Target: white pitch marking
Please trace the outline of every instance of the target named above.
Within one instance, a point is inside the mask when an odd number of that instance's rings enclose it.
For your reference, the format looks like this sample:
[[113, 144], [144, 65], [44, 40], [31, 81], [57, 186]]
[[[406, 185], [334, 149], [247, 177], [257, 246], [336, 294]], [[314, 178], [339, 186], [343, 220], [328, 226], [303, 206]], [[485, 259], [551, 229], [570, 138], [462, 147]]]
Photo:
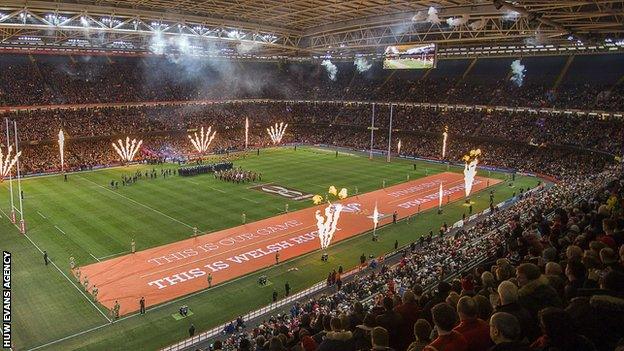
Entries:
[[43, 219], [47, 219], [48, 218], [44, 216], [41, 212], [37, 211], [37, 212]]
[[66, 234], [63, 230], [58, 227], [59, 226], [54, 225], [55, 228], [63, 234], [66, 235]]
[[112, 191], [112, 190], [108, 188], [98, 184], [88, 179], [81, 176], [77, 176], [82, 179], [98, 186], [98, 187], [117, 195], [121, 197], [138, 205], [148, 209], [161, 215], [172, 220], [185, 226], [191, 229], [194, 229], [194, 227], [190, 225], [172, 217], [164, 213], [149, 206], [139, 202], [122, 194], [118, 192]]
[[100, 261], [100, 260], [92, 254], [90, 253], [89, 253], [91, 257], [98, 261], [99, 263]]
[[208, 186], [209, 188], [214, 190], [217, 191], [222, 192], [220, 193], [225, 193], [227, 192], [217, 188], [215, 188], [211, 186]]
[[246, 198], [247, 197], [240, 197], [245, 200], [256, 204], [260, 204], [260, 202]]
[[100, 260], [112, 257], [117, 256], [128, 253], [130, 253], [130, 251], [125, 251], [121, 252], [105, 256], [101, 257], [100, 256], [98, 260]]

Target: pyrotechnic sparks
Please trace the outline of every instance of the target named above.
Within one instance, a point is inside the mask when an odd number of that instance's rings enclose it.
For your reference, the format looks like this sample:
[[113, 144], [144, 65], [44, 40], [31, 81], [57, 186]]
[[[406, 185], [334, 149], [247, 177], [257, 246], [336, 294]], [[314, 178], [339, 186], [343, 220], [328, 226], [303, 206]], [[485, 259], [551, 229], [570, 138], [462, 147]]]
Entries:
[[[328, 191], [327, 200], [327, 206], [324, 211], [325, 216], [322, 215], [321, 210], [316, 210], [315, 215], [317, 222], [318, 235], [319, 237], [322, 249], [326, 249], [332, 241], [334, 233], [337, 229], [337, 225], [343, 206], [342, 204], [332, 204], [330, 201], [330, 196], [339, 199], [343, 199], [347, 197], [347, 189], [343, 188], [338, 192], [334, 186], [331, 186]], [[319, 195], [315, 195], [313, 198], [313, 203], [318, 204], [322, 201], [323, 197]]]
[[442, 159], [444, 159], [446, 154], [446, 150], [448, 135], [448, 126], [445, 126], [445, 129], [443, 133], [443, 137], [442, 154]]
[[397, 152], [400, 156], [401, 150], [401, 148], [402, 144], [400, 138], [397, 144]]
[[471, 150], [469, 154], [464, 156], [463, 159], [465, 163], [464, 174], [465, 194], [467, 198], [471, 192], [472, 187], [477, 171], [478, 158], [481, 156], [481, 152], [480, 148], [475, 150]]
[[372, 217], [373, 222], [374, 226], [374, 231], [375, 231], [378, 225], [379, 221], [380, 214], [379, 213], [377, 203], [376, 201]]
[[124, 144], [120, 138], [117, 142], [117, 144], [113, 143], [111, 144], [120, 157], [123, 162], [131, 162], [134, 158], [141, 146], [143, 141], [139, 140], [137, 144], [136, 138], [130, 141], [129, 137], [127, 137]]
[[442, 183], [440, 183], [439, 188], [439, 200], [438, 209], [441, 209], [442, 205], [443, 193], [443, 188]]
[[248, 135], [249, 129], [249, 121], [247, 117], [245, 120], [245, 149], [247, 149], [248, 148], [249, 134]]
[[204, 128], [202, 125], [200, 136], [198, 136], [196, 132], [193, 137], [190, 135], [187, 136], [198, 153], [206, 153], [210, 144], [216, 136], [216, 131], [212, 132], [212, 126], [210, 126], [204, 134]]
[[285, 133], [285, 131], [288, 126], [288, 124], [284, 124], [283, 122], [278, 123], [280, 124], [276, 123], [275, 126], [271, 126], [267, 128], [267, 132], [269, 135], [274, 145], [281, 143], [283, 137]]
[[59, 150], [60, 154], [61, 168], [62, 172], [64, 172], [64, 147], [65, 137], [62, 129], [61, 129], [58, 134], [58, 138]]
[[0, 147], [0, 183], [10, 174], [11, 170], [18, 160], [21, 154], [21, 151], [12, 157], [11, 156], [12, 150], [13, 152], [12, 146], [9, 146], [7, 150], [6, 157], [3, 153]]

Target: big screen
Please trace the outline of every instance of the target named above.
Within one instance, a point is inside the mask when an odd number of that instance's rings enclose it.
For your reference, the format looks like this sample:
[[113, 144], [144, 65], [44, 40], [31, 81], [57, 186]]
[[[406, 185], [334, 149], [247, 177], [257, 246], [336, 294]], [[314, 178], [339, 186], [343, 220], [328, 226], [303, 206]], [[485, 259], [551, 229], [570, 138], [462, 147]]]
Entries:
[[384, 69], [428, 69], [436, 67], [436, 52], [437, 48], [436, 44], [426, 44], [422, 45], [404, 45], [388, 46], [385, 51], [385, 55], [383, 65]]

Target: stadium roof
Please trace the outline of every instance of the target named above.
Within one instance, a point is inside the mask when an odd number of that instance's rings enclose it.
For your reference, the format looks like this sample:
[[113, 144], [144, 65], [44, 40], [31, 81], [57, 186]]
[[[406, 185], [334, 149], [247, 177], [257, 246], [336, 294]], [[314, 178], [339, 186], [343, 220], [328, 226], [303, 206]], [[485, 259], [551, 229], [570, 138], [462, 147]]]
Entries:
[[624, 1], [600, 0], [575, 1], [533, 0], [520, 1], [488, 0], [447, 0], [425, 1], [383, 0], [295, 0], [289, 1], [267, 0], [67, 0], [45, 1], [3, 0], [0, 4], [0, 45], [8, 47], [96, 49], [142, 53], [172, 51], [214, 53], [220, 55], [253, 55], [301, 57], [331, 55], [380, 54], [387, 45], [437, 42], [441, 48], [493, 45], [591, 45], [605, 42], [620, 43], [624, 35]]

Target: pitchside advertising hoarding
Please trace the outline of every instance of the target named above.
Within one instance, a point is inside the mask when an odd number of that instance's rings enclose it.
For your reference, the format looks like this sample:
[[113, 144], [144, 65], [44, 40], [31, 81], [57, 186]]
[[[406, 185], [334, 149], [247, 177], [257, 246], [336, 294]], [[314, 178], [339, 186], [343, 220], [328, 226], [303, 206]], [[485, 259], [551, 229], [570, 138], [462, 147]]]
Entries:
[[12, 338], [11, 321], [12, 323], [11, 308], [11, 253], [3, 250], [2, 259], [3, 268], [2, 289], [2, 345], [3, 349], [10, 349], [12, 346]]

